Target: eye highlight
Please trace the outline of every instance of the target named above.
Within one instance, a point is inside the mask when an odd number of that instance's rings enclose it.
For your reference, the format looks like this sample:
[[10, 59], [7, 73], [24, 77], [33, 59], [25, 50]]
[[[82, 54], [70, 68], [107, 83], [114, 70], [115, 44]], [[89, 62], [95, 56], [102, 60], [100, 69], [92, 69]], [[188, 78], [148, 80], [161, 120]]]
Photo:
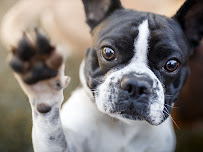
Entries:
[[115, 60], [116, 58], [115, 51], [112, 49], [108, 47], [104, 47], [103, 49], [102, 47], [101, 53], [102, 57], [106, 60], [109, 61]]
[[171, 59], [173, 60], [169, 60], [164, 67], [165, 70], [169, 72], [173, 72], [177, 70], [179, 68], [180, 64], [180, 62], [175, 59]]

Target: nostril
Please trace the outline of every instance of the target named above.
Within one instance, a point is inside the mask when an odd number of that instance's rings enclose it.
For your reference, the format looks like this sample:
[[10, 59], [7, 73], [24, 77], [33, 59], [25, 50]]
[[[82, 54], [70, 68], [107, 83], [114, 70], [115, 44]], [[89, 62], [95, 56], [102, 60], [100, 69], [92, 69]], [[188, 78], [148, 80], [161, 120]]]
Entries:
[[121, 88], [126, 91], [130, 94], [133, 95], [135, 91], [135, 88], [133, 84], [129, 81], [124, 80], [124, 81], [121, 82]]
[[146, 88], [142, 87], [140, 88], [139, 89], [138, 94], [140, 95], [145, 94], [145, 92]]
[[133, 92], [133, 88], [132, 85], [128, 85], [126, 89], [126, 92], [127, 90], [130, 94], [131, 93]]
[[150, 89], [147, 87], [143, 87], [145, 86], [138, 88], [139, 90], [138, 89], [138, 93], [141, 97], [141, 95], [146, 95], [150, 93]]

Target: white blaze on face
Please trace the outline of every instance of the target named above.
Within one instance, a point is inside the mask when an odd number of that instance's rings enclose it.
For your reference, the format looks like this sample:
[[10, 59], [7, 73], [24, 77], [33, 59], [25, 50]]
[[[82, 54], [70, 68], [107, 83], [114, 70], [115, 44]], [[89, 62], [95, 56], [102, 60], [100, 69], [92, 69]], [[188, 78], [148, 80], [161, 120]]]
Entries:
[[149, 31], [148, 24], [148, 20], [146, 20], [138, 27], [138, 31], [139, 31], [137, 39], [135, 39], [134, 44], [134, 50], [135, 48], [134, 52], [135, 54], [132, 60], [131, 59], [131, 63], [134, 62], [141, 63], [147, 65], [147, 61], [148, 47], [148, 41], [150, 33]]
[[153, 90], [152, 94], [149, 99], [150, 107], [150, 109], [149, 116], [154, 124], [159, 124], [163, 118], [164, 100], [164, 90], [162, 85], [158, 78], [156, 76], [148, 66], [148, 53], [149, 47], [148, 47], [150, 32], [148, 25], [148, 20], [144, 20], [139, 26], [138, 28], [139, 32], [137, 38], [135, 38], [134, 43], [134, 55], [129, 64], [125, 67], [116, 71], [114, 70], [110, 71], [104, 82], [98, 88], [98, 93], [96, 96], [96, 102], [99, 109], [104, 112], [109, 113], [107, 112], [111, 110], [106, 111], [105, 109], [111, 109], [118, 100], [118, 95], [116, 94], [119, 90], [118, 86], [112, 86], [112, 84], [115, 84], [121, 80], [122, 76], [131, 73], [135, 73], [140, 75], [147, 76], [152, 79], [153, 83]]
[[163, 87], [161, 83], [156, 76], [150, 69], [148, 66], [148, 57], [147, 59], [148, 54], [149, 46], [148, 48], [150, 32], [148, 25], [148, 20], [144, 20], [142, 24], [140, 24], [138, 28], [139, 32], [138, 37], [135, 39], [134, 44], [134, 57], [133, 57], [129, 66], [136, 68], [136, 73], [147, 74], [153, 81], [153, 88], [157, 88], [158, 86], [158, 90], [155, 92], [157, 95], [156, 99], [152, 99], [152, 97], [150, 103], [151, 101], [150, 111], [149, 115], [154, 122], [155, 124], [160, 122], [163, 116], [164, 102], [164, 92]]

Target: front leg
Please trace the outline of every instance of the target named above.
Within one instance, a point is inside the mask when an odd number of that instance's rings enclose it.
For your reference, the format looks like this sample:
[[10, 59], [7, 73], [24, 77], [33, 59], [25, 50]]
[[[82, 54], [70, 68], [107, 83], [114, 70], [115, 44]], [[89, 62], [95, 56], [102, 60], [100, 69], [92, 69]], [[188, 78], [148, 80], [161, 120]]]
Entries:
[[34, 151], [39, 152], [60, 152], [69, 151], [68, 141], [66, 141], [61, 122], [60, 115], [60, 110], [63, 99], [63, 89], [67, 86], [69, 79], [67, 76], [64, 76], [64, 67], [62, 54], [55, 47], [51, 46], [48, 39], [42, 35], [36, 30], [36, 40], [33, 42], [24, 34], [22, 39], [19, 42], [17, 47], [12, 49], [12, 53], [9, 59], [10, 66], [15, 72], [15, 76], [20, 84], [20, 85], [29, 99], [32, 111], [33, 124], [32, 137], [33, 141]]

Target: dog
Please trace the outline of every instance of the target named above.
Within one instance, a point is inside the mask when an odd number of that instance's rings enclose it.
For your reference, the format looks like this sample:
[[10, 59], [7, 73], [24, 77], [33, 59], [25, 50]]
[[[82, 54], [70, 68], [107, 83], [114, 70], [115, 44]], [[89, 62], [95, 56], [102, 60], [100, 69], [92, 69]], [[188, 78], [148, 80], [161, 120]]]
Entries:
[[147, 12], [142, 12], [126, 9], [124, 8], [119, 0], [83, 0], [87, 23], [91, 29], [92, 45], [88, 48], [84, 59], [80, 68], [80, 77], [82, 86], [73, 92], [69, 100], [63, 105], [62, 110], [60, 110], [63, 99], [63, 89], [68, 85], [70, 78], [64, 75], [64, 60], [61, 49], [52, 45], [48, 39], [35, 28], [35, 39], [31, 39], [27, 33], [24, 33], [17, 46], [12, 48], [11, 54], [9, 58], [9, 63], [14, 72], [17, 79], [22, 88], [29, 99], [32, 111], [33, 125], [32, 135], [34, 151], [41, 152], [86, 152], [97, 151], [101, 152], [105, 151], [114, 152], [172, 152], [175, 148], [175, 135], [170, 117], [170, 111], [181, 90], [181, 89], [189, 74], [188, 60], [194, 49], [198, 46], [202, 38], [203, 28], [203, 17], [202, 13], [203, 7], [203, 1], [199, 0], [187, 0], [174, 16], [171, 18]]

